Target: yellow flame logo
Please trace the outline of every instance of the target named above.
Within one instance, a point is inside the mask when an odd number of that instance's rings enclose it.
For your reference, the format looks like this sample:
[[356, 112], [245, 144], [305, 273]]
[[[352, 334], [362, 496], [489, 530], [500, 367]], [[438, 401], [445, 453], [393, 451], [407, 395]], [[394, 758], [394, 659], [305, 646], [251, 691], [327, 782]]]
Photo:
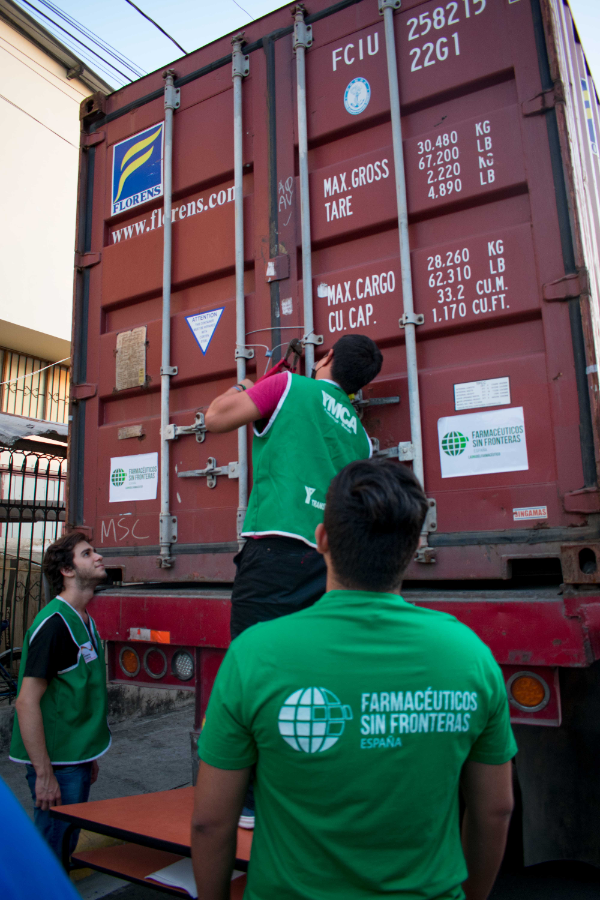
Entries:
[[150, 158], [155, 147], [151, 145], [149, 150], [141, 156], [134, 160], [124, 168], [128, 162], [133, 156], [152, 144], [161, 132], [162, 123], [153, 134], [130, 147], [125, 154], [121, 163], [121, 177], [119, 183], [117, 194], [113, 202], [118, 201], [127, 178]]

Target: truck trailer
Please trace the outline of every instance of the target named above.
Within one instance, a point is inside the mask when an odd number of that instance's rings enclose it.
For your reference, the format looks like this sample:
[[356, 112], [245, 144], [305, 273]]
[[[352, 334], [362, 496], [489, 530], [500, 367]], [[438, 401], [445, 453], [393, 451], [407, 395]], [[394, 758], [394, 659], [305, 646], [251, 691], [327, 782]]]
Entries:
[[430, 500], [425, 532], [403, 588], [405, 599], [453, 614], [481, 636], [503, 668], [519, 749], [516, 765], [522, 799], [524, 862], [574, 858], [600, 866], [598, 759], [600, 755], [600, 431], [598, 386], [600, 178], [598, 98], [567, 0], [308, 0], [267, 15], [110, 95], [96, 94], [82, 103], [79, 199], [75, 272], [68, 526], [84, 532], [104, 556], [112, 584], [93, 601], [93, 613], [106, 644], [111, 681], [196, 692], [194, 747], [216, 672], [229, 642], [229, 596], [251, 480], [249, 428], [230, 434], [207, 434], [203, 414], [212, 399], [244, 375], [262, 377], [292, 348], [304, 372], [343, 334], [364, 333], [376, 340], [384, 355], [383, 371], [354, 401], [377, 453], [413, 467]]

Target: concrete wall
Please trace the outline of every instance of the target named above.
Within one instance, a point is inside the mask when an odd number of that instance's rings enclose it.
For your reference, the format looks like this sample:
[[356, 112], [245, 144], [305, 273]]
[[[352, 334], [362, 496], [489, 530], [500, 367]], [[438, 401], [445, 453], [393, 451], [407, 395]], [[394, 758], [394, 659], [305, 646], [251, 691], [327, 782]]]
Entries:
[[71, 318], [79, 139], [79, 103], [92, 92], [80, 80], [67, 80], [65, 68], [0, 19], [0, 205], [0, 345], [55, 361], [70, 354]]

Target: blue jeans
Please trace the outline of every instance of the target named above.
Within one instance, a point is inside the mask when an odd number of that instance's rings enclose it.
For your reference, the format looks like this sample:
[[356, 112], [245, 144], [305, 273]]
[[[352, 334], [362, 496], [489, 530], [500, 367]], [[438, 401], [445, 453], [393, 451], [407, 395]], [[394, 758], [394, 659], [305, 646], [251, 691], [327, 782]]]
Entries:
[[[78, 764], [52, 767], [61, 790], [61, 805], [87, 802], [90, 791], [92, 762]], [[44, 811], [34, 806], [34, 823], [56, 855], [61, 859], [63, 837], [70, 824], [51, 817], [48, 810]], [[26, 775], [34, 804], [36, 799], [35, 792], [36, 773], [32, 765], [26, 764]], [[79, 835], [79, 828], [73, 832], [70, 842], [69, 855], [74, 852]]]

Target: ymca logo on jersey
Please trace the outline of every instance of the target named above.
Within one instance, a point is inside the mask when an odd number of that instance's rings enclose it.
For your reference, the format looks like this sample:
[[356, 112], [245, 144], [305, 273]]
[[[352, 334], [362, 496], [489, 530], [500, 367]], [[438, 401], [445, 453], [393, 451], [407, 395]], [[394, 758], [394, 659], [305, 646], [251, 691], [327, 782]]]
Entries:
[[336, 401], [334, 397], [322, 389], [323, 405], [328, 415], [344, 427], [346, 431], [350, 432], [357, 433], [357, 418], [351, 414], [343, 403]]
[[149, 128], [115, 145], [113, 149], [113, 161], [111, 202], [112, 216], [163, 195], [163, 160], [164, 122]]
[[334, 693], [322, 687], [311, 687], [297, 690], [284, 701], [278, 716], [278, 726], [281, 737], [295, 750], [310, 753], [322, 752], [330, 748], [337, 742], [344, 732], [346, 721], [352, 720], [353, 716], [351, 707], [342, 703]]

